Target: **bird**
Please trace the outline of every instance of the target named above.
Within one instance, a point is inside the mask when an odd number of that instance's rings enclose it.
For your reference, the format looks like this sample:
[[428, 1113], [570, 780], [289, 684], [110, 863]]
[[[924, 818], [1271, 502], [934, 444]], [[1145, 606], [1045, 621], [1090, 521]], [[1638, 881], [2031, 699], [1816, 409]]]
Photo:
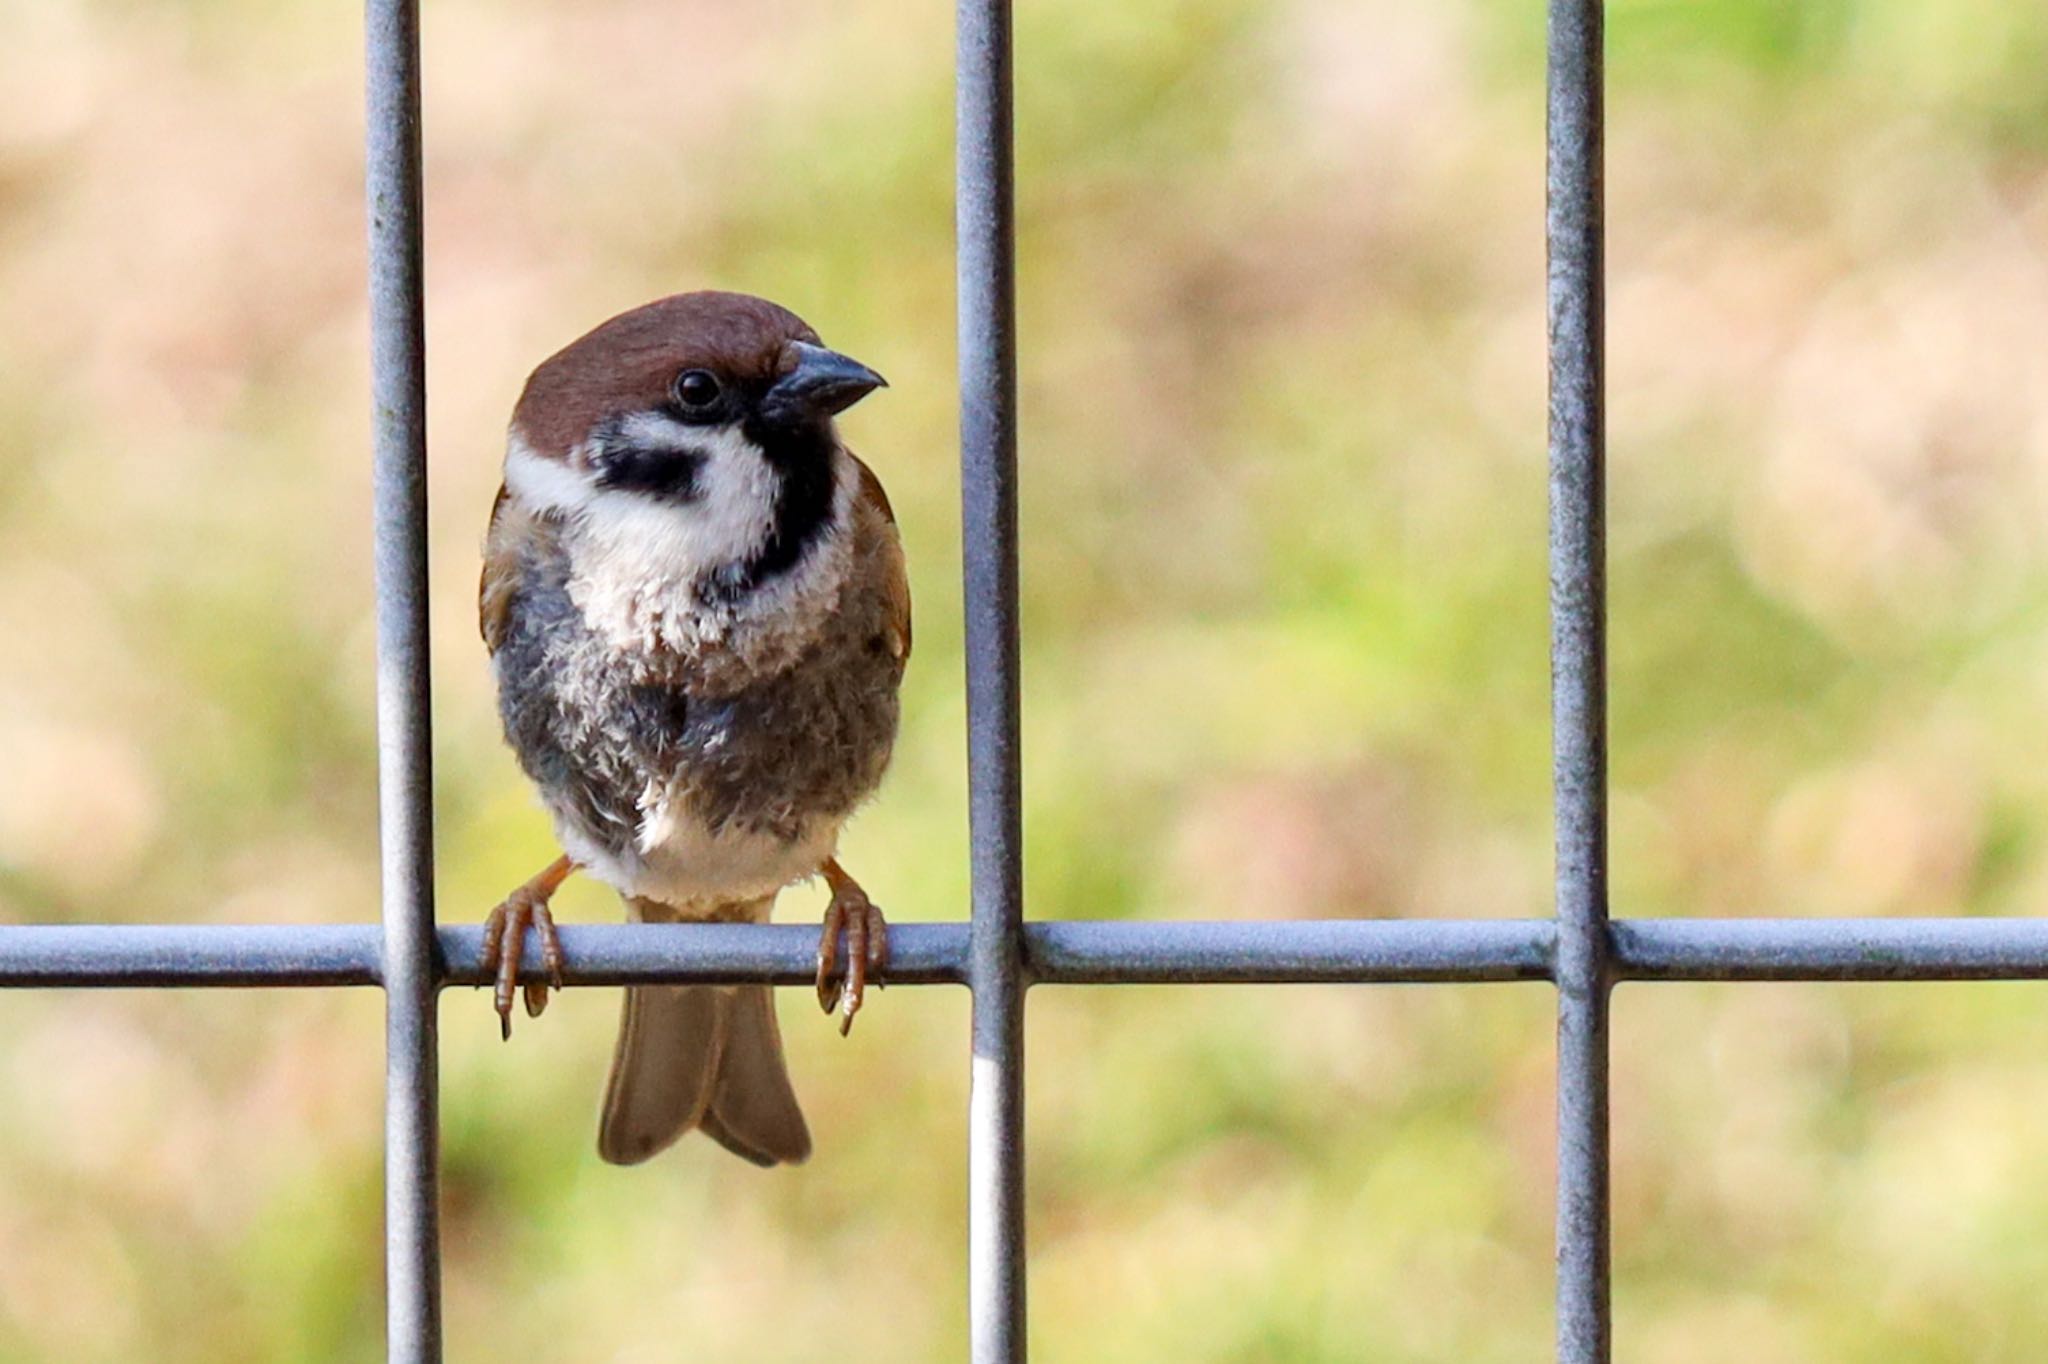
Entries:
[[[765, 922], [784, 887], [820, 876], [831, 890], [818, 948], [817, 999], [846, 1033], [888, 957], [887, 919], [836, 857], [840, 829], [880, 786], [899, 729], [899, 692], [913, 637], [903, 544], [882, 482], [839, 438], [834, 418], [886, 382], [873, 369], [831, 348], [793, 311], [749, 294], [699, 290], [663, 298], [612, 317], [538, 365], [515, 404], [484, 548], [478, 608], [505, 737], [548, 812], [561, 855], [497, 904], [486, 918], [483, 951], [503, 1036], [509, 1038], [515, 993], [537, 1017], [565, 969], [549, 898], [577, 870], [617, 890], [634, 922]], [[791, 1083], [769, 986], [628, 986], [599, 1128], [599, 1155], [616, 1165], [643, 1162], [694, 1129], [760, 1166], [804, 1161], [812, 1140]], [[539, 979], [522, 969], [529, 926], [542, 946]]]

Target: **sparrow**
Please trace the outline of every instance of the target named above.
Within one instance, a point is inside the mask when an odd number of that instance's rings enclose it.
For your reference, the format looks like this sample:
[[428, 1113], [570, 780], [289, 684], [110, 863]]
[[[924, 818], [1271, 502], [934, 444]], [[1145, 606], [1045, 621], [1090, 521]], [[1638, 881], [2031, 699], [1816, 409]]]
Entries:
[[[816, 331], [789, 310], [757, 297], [708, 290], [667, 297], [610, 319], [543, 362], [528, 379], [510, 422], [503, 472], [485, 544], [478, 608], [505, 736], [550, 815], [562, 856], [511, 893], [486, 919], [485, 960], [496, 964], [495, 1006], [508, 1038], [514, 993], [538, 1016], [564, 965], [548, 899], [578, 869], [617, 890], [634, 922], [764, 922], [785, 885], [822, 876], [831, 893], [818, 952], [817, 997], [846, 1032], [887, 956], [887, 922], [835, 856], [841, 827], [881, 783], [898, 727], [900, 684], [913, 639], [904, 553], [887, 496], [875, 475], [838, 437], [833, 418], [886, 381], [866, 366], [823, 345]], [[643, 1162], [694, 1128], [761, 1166], [805, 1160], [812, 1142], [788, 1075], [769, 986], [628, 987], [597, 1142], [608, 1162]], [[542, 944], [544, 979], [522, 976], [522, 948], [530, 925]]]

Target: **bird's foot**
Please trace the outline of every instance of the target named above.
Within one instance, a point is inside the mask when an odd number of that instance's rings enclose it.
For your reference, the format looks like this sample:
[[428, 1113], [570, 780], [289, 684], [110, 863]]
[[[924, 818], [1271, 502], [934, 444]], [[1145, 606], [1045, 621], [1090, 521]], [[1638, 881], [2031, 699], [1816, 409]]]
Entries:
[[[824, 917], [818, 955], [816, 986], [820, 1005], [827, 1014], [838, 1012], [840, 1033], [847, 1035], [863, 1002], [866, 984], [884, 971], [888, 956], [888, 927], [881, 910], [833, 860], [823, 870], [834, 895]], [[842, 972], [840, 939], [843, 933], [845, 965]]]
[[[492, 910], [485, 921], [482, 960], [495, 966], [494, 1007], [501, 1020], [501, 1037], [510, 1039], [514, 993], [522, 995], [527, 1015], [537, 1018], [546, 1007], [549, 987], [562, 987], [564, 958], [549, 904], [551, 896], [574, 867], [566, 856], [518, 888]], [[541, 940], [544, 980], [520, 980], [527, 928], [535, 928]]]

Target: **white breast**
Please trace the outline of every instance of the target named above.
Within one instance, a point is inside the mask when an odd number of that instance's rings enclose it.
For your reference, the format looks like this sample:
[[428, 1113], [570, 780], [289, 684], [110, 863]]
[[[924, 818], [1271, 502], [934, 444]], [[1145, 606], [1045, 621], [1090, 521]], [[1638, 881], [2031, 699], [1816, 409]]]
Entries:
[[767, 832], [712, 831], [687, 811], [663, 807], [651, 814], [641, 830], [642, 849], [637, 880], [648, 889], [634, 891], [673, 904], [709, 898], [730, 899], [768, 895], [793, 882], [814, 874], [835, 849], [839, 826], [838, 821], [814, 821], [797, 840], [784, 840]]

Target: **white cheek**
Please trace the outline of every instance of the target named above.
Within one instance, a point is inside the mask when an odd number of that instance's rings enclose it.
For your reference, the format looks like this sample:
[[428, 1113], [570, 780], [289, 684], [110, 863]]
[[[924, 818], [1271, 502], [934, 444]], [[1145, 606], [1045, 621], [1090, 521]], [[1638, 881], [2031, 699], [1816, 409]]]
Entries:
[[600, 488], [587, 477], [589, 450], [577, 448], [566, 462], [541, 458], [515, 432], [508, 443], [505, 474], [508, 487], [534, 510], [569, 514], [588, 553], [581, 569], [631, 581], [643, 588], [692, 580], [701, 573], [750, 558], [764, 547], [772, 531], [779, 480], [758, 448], [735, 427], [693, 429], [648, 412], [628, 419], [627, 431], [638, 444], [686, 451], [701, 457], [696, 497], [686, 503], [666, 501], [641, 493]]
[[698, 498], [676, 509], [690, 528], [697, 565], [707, 568], [742, 561], [761, 551], [772, 532], [780, 480], [757, 447], [735, 427], [721, 429], [690, 447], [706, 459], [698, 474]]
[[535, 452], [519, 432], [515, 429], [508, 438], [504, 469], [504, 481], [510, 493], [533, 512], [571, 512], [581, 509], [596, 493], [582, 472], [561, 461], [544, 458]]

